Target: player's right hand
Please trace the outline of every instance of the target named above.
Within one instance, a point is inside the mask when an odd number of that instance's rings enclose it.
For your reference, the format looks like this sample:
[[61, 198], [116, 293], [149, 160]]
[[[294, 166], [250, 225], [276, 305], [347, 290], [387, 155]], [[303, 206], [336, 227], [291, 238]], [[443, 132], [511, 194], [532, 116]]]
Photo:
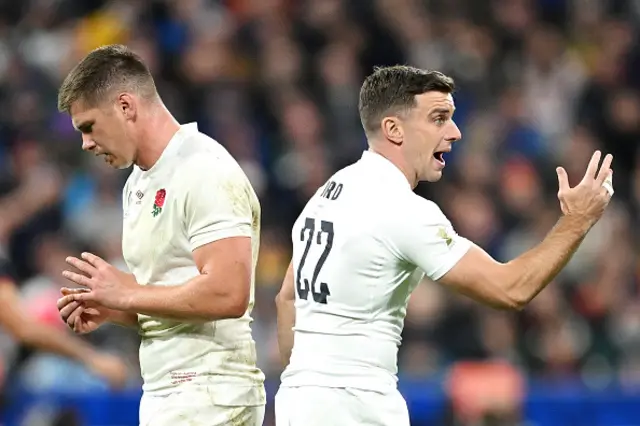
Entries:
[[108, 354], [97, 353], [88, 360], [87, 367], [95, 374], [104, 378], [110, 385], [113, 388], [119, 389], [125, 386], [128, 378], [128, 369], [125, 363], [118, 357]]
[[558, 166], [557, 170], [559, 185], [558, 196], [563, 214], [577, 219], [584, 220], [591, 225], [595, 224], [601, 217], [613, 194], [612, 177], [613, 172], [611, 166], [613, 158], [611, 154], [606, 155], [600, 167], [601, 151], [596, 151], [593, 155], [590, 161], [585, 174], [583, 178], [579, 184], [572, 188], [569, 185], [567, 174], [564, 168]]
[[80, 302], [73, 300], [72, 295], [90, 290], [83, 288], [61, 288], [62, 297], [57, 302], [57, 306], [63, 321], [77, 334], [85, 334], [96, 330], [99, 326], [108, 321], [109, 317], [111, 311], [107, 308], [88, 301]]

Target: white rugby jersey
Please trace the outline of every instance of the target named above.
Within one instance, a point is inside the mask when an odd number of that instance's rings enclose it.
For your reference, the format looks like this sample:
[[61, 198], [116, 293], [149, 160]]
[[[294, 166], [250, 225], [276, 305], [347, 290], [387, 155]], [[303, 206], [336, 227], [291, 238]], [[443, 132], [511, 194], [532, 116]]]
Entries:
[[[200, 274], [191, 252], [198, 247], [220, 239], [236, 236], [251, 236], [254, 270], [258, 257], [260, 224], [260, 204], [244, 172], [223, 146], [197, 130], [196, 123], [181, 126], [155, 165], [146, 172], [135, 166], [124, 188], [123, 255], [128, 267], [140, 284], [159, 286], [179, 285]], [[256, 352], [250, 329], [251, 313], [254, 302], [253, 277], [248, 310], [242, 318], [202, 323], [188, 323], [138, 314], [141, 338], [140, 359], [144, 391], [158, 395], [173, 392], [177, 386], [209, 387], [212, 403], [223, 405], [260, 405], [265, 403], [264, 376], [256, 365]]]
[[433, 280], [439, 279], [455, 265], [471, 246], [471, 242], [457, 235], [449, 221], [436, 204], [415, 194], [401, 171], [385, 158], [367, 150], [358, 162], [339, 171], [312, 197], [297, 220], [292, 230], [296, 320], [294, 330], [294, 344], [290, 362], [282, 375], [282, 386], [306, 386], [348, 387], [384, 391], [397, 387], [397, 354], [410, 294], [425, 274]]

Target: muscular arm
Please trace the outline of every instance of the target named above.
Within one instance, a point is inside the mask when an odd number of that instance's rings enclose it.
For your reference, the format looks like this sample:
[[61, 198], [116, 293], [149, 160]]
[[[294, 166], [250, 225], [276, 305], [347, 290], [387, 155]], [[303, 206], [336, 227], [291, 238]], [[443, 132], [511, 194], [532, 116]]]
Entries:
[[293, 328], [295, 324], [295, 309], [294, 305], [295, 297], [294, 280], [292, 264], [290, 264], [286, 274], [280, 291], [276, 297], [277, 319], [277, 334], [279, 350], [282, 364], [286, 367], [289, 363], [294, 342], [294, 335]]
[[209, 243], [195, 249], [193, 255], [200, 274], [194, 278], [180, 285], [172, 286], [140, 286], [131, 292], [126, 312], [137, 313], [186, 321], [208, 321], [241, 317], [246, 311], [249, 303], [252, 271], [252, 250], [250, 237], [230, 237]]
[[437, 281], [478, 301], [498, 308], [521, 309], [550, 283], [571, 258], [588, 232], [590, 225], [583, 220], [563, 216], [542, 242], [532, 249], [508, 263], [500, 263], [491, 258], [485, 251], [475, 245], [444, 275]]
[[14, 338], [23, 344], [44, 351], [51, 352], [74, 359], [87, 364], [95, 353], [92, 347], [81, 340], [69, 334], [54, 327], [39, 323], [31, 319], [21, 308], [21, 302], [16, 288], [13, 282], [7, 278], [1, 278], [0, 283], [0, 298], [2, 305], [0, 312], [0, 325]]

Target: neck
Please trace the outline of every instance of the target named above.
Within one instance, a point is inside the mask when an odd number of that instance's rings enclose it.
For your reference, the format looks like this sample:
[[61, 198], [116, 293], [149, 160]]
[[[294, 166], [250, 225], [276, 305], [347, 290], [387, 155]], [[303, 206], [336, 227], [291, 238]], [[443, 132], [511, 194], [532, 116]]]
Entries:
[[409, 183], [411, 188], [415, 188], [419, 182], [417, 175], [408, 163], [400, 148], [394, 145], [387, 143], [370, 143], [369, 151], [376, 153], [387, 159], [389, 161], [401, 171]]
[[148, 170], [154, 166], [159, 159], [172, 138], [179, 129], [180, 125], [162, 103], [151, 108], [149, 115], [146, 116], [142, 125], [142, 132], [138, 141], [137, 152], [135, 164], [143, 170]]

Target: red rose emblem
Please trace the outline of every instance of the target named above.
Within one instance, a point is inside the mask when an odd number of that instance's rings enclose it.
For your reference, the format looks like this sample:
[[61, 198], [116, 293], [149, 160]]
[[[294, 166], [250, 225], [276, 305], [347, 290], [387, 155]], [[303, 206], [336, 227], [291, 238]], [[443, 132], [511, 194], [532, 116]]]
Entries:
[[157, 191], [155, 198], [155, 205], [160, 208], [162, 208], [164, 204], [166, 196], [166, 191], [165, 189], [161, 189]]
[[157, 191], [153, 208], [152, 214], [155, 218], [162, 210], [163, 206], [165, 202], [166, 195], [166, 191], [165, 189], [161, 189]]

